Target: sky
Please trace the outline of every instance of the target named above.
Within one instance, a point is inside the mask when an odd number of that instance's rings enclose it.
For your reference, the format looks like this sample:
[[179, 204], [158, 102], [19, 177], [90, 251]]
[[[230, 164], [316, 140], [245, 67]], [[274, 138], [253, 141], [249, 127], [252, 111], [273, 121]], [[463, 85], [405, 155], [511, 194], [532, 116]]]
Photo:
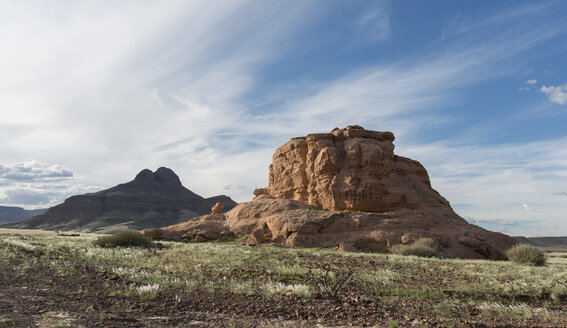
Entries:
[[358, 1], [252, 1], [242, 0], [220, 1], [12, 1], [0, 0], [0, 205], [30, 209], [52, 207], [72, 195], [104, 189], [132, 180], [139, 171], [164, 166], [173, 169], [186, 187], [205, 197], [225, 194], [240, 202], [252, 199], [252, 190], [268, 185], [268, 168], [274, 150], [291, 138], [356, 124], [368, 129], [395, 133], [396, 154], [420, 161], [428, 171], [434, 188], [449, 200], [457, 213], [476, 225], [513, 235], [567, 237], [567, 1], [444, 1], [440, 0]]

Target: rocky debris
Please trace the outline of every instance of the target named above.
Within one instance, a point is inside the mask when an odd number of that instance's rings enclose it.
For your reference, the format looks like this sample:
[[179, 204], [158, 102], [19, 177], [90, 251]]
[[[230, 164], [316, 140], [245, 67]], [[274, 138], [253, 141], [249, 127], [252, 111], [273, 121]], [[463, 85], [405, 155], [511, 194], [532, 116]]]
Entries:
[[267, 195], [262, 195], [249, 202], [240, 204], [226, 214], [228, 228], [235, 234], [248, 236], [247, 244], [274, 243], [298, 247], [337, 247], [341, 251], [355, 251], [387, 252], [392, 245], [403, 243], [408, 245], [421, 238], [429, 237], [435, 240], [443, 254], [448, 257], [505, 260], [503, 251], [516, 243], [509, 237], [500, 233], [491, 232], [476, 226], [471, 225], [459, 217], [449, 208], [432, 212], [405, 209], [380, 213], [375, 212], [318, 210], [314, 206], [297, 201], [277, 199]]
[[[398, 244], [410, 244], [421, 238], [428, 237], [435, 240], [443, 254], [450, 257], [501, 260], [505, 259], [504, 251], [517, 243], [514, 239], [501, 233], [491, 232], [468, 223], [453, 211], [448, 201], [432, 188], [427, 172], [419, 162], [394, 154], [393, 136], [391, 132], [368, 131], [359, 126], [348, 126], [343, 129], [335, 129], [329, 133], [311, 134], [305, 137], [293, 138], [275, 151], [270, 169], [269, 187], [254, 190], [255, 197], [252, 201], [240, 204], [224, 214], [226, 221], [220, 221], [231, 233], [248, 236], [248, 245], [271, 243], [302, 247], [336, 247], [341, 251], [360, 250], [378, 252], [387, 252], [391, 246]], [[185, 234], [183, 227], [176, 235]]]
[[211, 208], [211, 214], [218, 214], [223, 213], [224, 205], [222, 203], [218, 202]]
[[141, 231], [142, 234], [153, 239], [160, 240], [181, 240], [199, 242], [228, 239], [232, 235], [225, 224], [225, 215], [221, 213], [205, 215], [179, 224], [161, 228], [147, 229]]
[[126, 227], [137, 230], [164, 226], [180, 223], [195, 217], [209, 213], [213, 205], [220, 202], [228, 209], [233, 208], [236, 204], [233, 200], [224, 195], [207, 198], [199, 196], [183, 186], [178, 176], [169, 168], [162, 167], [153, 172], [147, 168], [137, 174], [134, 180], [99, 192], [75, 196], [66, 199], [64, 203], [56, 206], [41, 214], [25, 221], [7, 226], [13, 228], [57, 230], [107, 231]]

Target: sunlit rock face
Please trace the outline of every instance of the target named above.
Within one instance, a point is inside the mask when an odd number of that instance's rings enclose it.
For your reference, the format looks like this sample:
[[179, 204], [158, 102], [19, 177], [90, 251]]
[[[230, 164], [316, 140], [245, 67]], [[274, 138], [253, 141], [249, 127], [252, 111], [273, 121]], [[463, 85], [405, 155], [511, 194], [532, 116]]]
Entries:
[[413, 209], [428, 207], [446, 207], [450, 204], [431, 187], [430, 181], [426, 170], [419, 162], [394, 154], [394, 135], [390, 132], [368, 131], [359, 126], [348, 126], [343, 129], [335, 129], [329, 133], [310, 134], [305, 137], [294, 138], [276, 150], [270, 168], [269, 187], [264, 191], [276, 198], [298, 200], [327, 210], [350, 210], [376, 212], [381, 212], [404, 208]]

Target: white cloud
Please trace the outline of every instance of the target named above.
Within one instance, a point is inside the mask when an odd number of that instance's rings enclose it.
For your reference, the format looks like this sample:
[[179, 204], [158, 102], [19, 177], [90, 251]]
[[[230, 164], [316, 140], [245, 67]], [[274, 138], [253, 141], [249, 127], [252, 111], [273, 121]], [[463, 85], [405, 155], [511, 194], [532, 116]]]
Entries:
[[524, 83], [529, 85], [533, 85], [537, 84], [537, 80], [533, 79], [529, 80], [528, 80]]
[[33, 159], [29, 159], [23, 162], [14, 163], [6, 166], [0, 164], [0, 181], [4, 180], [7, 181], [38, 181], [53, 180], [68, 179], [74, 177], [71, 171], [65, 169], [58, 165], [52, 165], [40, 162]]
[[526, 203], [525, 203], [521, 206], [527, 211], [531, 211], [533, 210], [532, 207], [531, 207]]
[[558, 104], [563, 105], [567, 103], [567, 84], [565, 84], [561, 86], [542, 86], [540, 90], [541, 92], [546, 94], [551, 102], [554, 102]]
[[[478, 220], [487, 221], [504, 218], [519, 223], [517, 228], [510, 228], [510, 232], [517, 235], [564, 235], [564, 200], [553, 196], [567, 184], [567, 150], [564, 146], [567, 142], [567, 138], [519, 144], [481, 145], [463, 145], [448, 141], [425, 145], [396, 144], [398, 154], [420, 161], [429, 172], [433, 188], [437, 190], [453, 204], [467, 204], [468, 206], [455, 206], [457, 213], [464, 217], [471, 217]], [[529, 208], [538, 208], [528, 212], [524, 206], [518, 206], [518, 199], [530, 199]], [[545, 223], [527, 228], [522, 222], [540, 221]]]
[[69, 196], [79, 193], [94, 191], [101, 187], [83, 185], [80, 181], [76, 180], [72, 172], [58, 165], [48, 164], [32, 159], [25, 160], [27, 161], [4, 165], [0, 164], [0, 204], [23, 207], [27, 209], [32, 208], [41, 208], [53, 206]]
[[478, 225], [488, 225], [509, 226], [516, 226], [520, 224], [518, 221], [516, 221], [508, 219], [497, 218], [485, 219], [477, 219], [470, 217], [465, 217], [466, 220], [470, 223]]

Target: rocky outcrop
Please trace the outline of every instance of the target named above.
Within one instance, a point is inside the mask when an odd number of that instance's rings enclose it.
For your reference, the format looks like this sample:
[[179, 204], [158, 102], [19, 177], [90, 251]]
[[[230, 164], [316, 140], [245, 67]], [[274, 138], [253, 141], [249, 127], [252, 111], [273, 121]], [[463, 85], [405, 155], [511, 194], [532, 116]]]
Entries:
[[229, 239], [232, 235], [225, 224], [225, 215], [216, 213], [202, 216], [179, 224], [161, 228], [147, 229], [141, 231], [142, 234], [153, 239], [162, 240], [181, 240], [197, 242], [202, 242], [216, 240], [222, 240]]
[[153, 172], [147, 169], [143, 170], [137, 174], [134, 180], [103, 191], [70, 197], [65, 202], [50, 209], [46, 212], [31, 219], [9, 226], [15, 228], [56, 230], [108, 231], [123, 228], [140, 229], [151, 228], [176, 224], [209, 213], [212, 206], [219, 202], [229, 210], [237, 204], [225, 195], [208, 198], [203, 198], [183, 186], [178, 176], [170, 169], [162, 167]]
[[248, 236], [248, 244], [272, 243], [304, 247], [337, 247], [341, 250], [363, 250], [386, 253], [393, 244], [411, 244], [420, 238], [428, 237], [435, 240], [443, 254], [450, 257], [505, 260], [504, 251], [517, 243], [514, 239], [501, 233], [491, 232], [468, 223], [453, 211], [448, 201], [433, 189], [425, 169], [418, 161], [394, 155], [393, 134], [389, 132], [368, 131], [358, 126], [349, 126], [343, 129], [335, 129], [329, 133], [313, 134], [291, 140], [276, 150], [270, 168], [269, 187], [254, 190], [255, 197], [252, 201], [240, 204], [225, 214], [224, 226], [233, 234]]

